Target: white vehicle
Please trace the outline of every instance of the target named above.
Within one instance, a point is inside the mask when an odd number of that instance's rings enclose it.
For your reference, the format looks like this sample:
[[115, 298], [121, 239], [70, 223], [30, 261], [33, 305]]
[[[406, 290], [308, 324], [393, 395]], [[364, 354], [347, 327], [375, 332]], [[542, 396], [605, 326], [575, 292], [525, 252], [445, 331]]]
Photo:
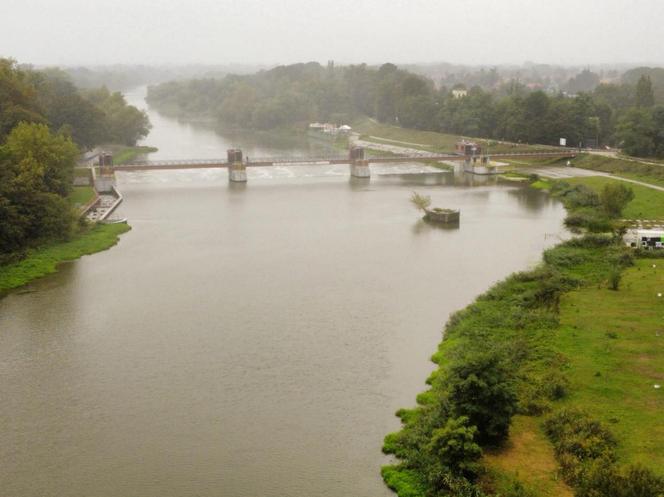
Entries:
[[624, 237], [624, 240], [627, 245], [635, 248], [652, 249], [659, 249], [664, 248], [664, 230], [660, 229], [634, 229], [628, 231]]

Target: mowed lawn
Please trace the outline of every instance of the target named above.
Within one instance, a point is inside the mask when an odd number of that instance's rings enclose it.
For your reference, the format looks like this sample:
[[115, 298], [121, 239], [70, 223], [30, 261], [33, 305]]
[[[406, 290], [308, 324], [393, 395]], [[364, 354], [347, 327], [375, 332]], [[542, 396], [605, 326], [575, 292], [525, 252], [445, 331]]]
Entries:
[[619, 291], [591, 287], [565, 294], [561, 304], [561, 326], [555, 341], [558, 349], [569, 361], [566, 372], [571, 381], [570, 395], [563, 402], [585, 409], [604, 422], [618, 438], [618, 451], [621, 463], [640, 463], [660, 474], [664, 474], [664, 423], [662, 419], [664, 412], [664, 297], [658, 297], [658, 293], [664, 293], [664, 259], [642, 259], [624, 273]]
[[93, 187], [89, 186], [77, 186], [73, 187], [68, 197], [68, 199], [71, 205], [77, 207], [82, 207], [90, 201], [95, 197], [95, 192]]
[[[631, 188], [635, 192], [635, 197], [626, 207], [623, 212], [624, 219], [664, 219], [664, 192], [652, 189], [644, 186], [624, 182], [622, 183]], [[604, 177], [591, 177], [568, 178], [564, 181], [574, 184], [583, 184], [599, 192], [600, 192], [605, 185], [614, 182], [620, 181]]]

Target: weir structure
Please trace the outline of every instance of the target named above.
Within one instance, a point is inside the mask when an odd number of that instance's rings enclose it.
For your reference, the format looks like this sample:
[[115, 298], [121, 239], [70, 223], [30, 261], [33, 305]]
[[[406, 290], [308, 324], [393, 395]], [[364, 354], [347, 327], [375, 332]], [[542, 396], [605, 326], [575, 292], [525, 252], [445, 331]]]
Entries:
[[[366, 157], [365, 148], [360, 146], [351, 146], [347, 157], [334, 156], [330, 157], [280, 157], [260, 158], [249, 161], [240, 149], [228, 149], [226, 159], [201, 159], [138, 161], [128, 164], [112, 165], [112, 157], [106, 154], [100, 156], [99, 166], [102, 175], [112, 177], [115, 171], [138, 171], [219, 168], [228, 168], [229, 181], [235, 183], [247, 183], [247, 167], [261, 167], [280, 166], [349, 164], [351, 177], [369, 179], [371, 175], [370, 163], [388, 163], [456, 161], [464, 163], [466, 171], [476, 174], [488, 174], [471, 166], [479, 159], [480, 165], [487, 165], [490, 157], [455, 153], [441, 153], [425, 152], [409, 155], [393, 155], [377, 157]], [[576, 156], [576, 149], [550, 150], [503, 153], [491, 153], [491, 159], [543, 158], [571, 158]]]
[[246, 183], [247, 181], [246, 165], [243, 161], [243, 152], [239, 149], [229, 149], [227, 152], [227, 161], [228, 165], [229, 181], [233, 182]]

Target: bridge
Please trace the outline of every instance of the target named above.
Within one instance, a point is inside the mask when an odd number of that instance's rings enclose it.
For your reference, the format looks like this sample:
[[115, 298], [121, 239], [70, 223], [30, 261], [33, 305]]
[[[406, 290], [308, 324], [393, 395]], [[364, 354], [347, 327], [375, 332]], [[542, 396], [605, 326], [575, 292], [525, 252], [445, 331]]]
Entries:
[[100, 156], [100, 165], [102, 174], [112, 174], [116, 171], [140, 171], [218, 168], [227, 168], [229, 172], [229, 180], [235, 182], [247, 182], [246, 169], [254, 167], [349, 164], [351, 177], [370, 178], [370, 163], [436, 162], [445, 161], [456, 161], [465, 163], [465, 171], [486, 174], [488, 172], [479, 172], [475, 169], [489, 170], [490, 160], [529, 158], [571, 158], [576, 156], [576, 150], [572, 149], [502, 153], [495, 153], [490, 155], [464, 155], [460, 154], [423, 152], [417, 154], [374, 157], [365, 157], [365, 148], [353, 146], [347, 156], [292, 157], [244, 158], [241, 149], [228, 149], [226, 159], [204, 159], [137, 161], [120, 165], [112, 165], [112, 159], [109, 155]]

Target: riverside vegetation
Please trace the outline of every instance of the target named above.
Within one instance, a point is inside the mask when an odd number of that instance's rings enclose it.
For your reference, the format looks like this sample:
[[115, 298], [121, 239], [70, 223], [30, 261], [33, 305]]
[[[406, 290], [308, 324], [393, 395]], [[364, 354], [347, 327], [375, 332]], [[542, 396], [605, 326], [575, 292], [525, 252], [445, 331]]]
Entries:
[[337, 66], [330, 64], [326, 67], [314, 62], [279, 67], [249, 75], [229, 75], [221, 79], [199, 79], [171, 82], [149, 87], [147, 101], [161, 110], [183, 116], [213, 118], [228, 126], [259, 129], [290, 127], [303, 128], [311, 121], [348, 122], [369, 117], [381, 123], [419, 130], [477, 137], [503, 142], [557, 145], [563, 136], [571, 146], [592, 144], [621, 146], [630, 155], [664, 157], [664, 81], [658, 72], [643, 68], [626, 72], [621, 83], [601, 84], [585, 71], [579, 75], [579, 80], [589, 80], [591, 84], [569, 84], [575, 95], [530, 89], [516, 80], [500, 82], [497, 78], [489, 85], [466, 88], [462, 85], [437, 87], [432, 80], [389, 63], [376, 67], [361, 65]]
[[12, 60], [0, 59], [0, 291], [15, 287], [54, 270], [56, 263], [109, 247], [117, 241], [117, 235], [128, 227], [90, 226], [80, 217], [80, 207], [95, 195], [89, 188], [73, 188], [74, 166], [80, 150], [108, 140], [132, 145], [149, 130], [146, 114], [126, 104], [122, 95], [108, 92], [105, 88], [87, 92], [78, 91], [60, 72], [52, 70], [40, 72], [20, 69]]
[[[664, 374], [658, 323], [656, 292], [664, 281], [652, 253], [635, 253], [623, 245], [618, 217], [632, 202], [638, 201], [641, 194], [615, 181], [604, 184], [599, 191], [583, 184], [541, 182], [531, 177], [563, 201], [568, 211], [566, 225], [585, 233], [546, 251], [539, 267], [510, 276], [451, 317], [445, 329], [444, 338], [432, 359], [439, 366], [429, 379], [430, 389], [418, 396], [418, 407], [397, 411], [404, 428], [385, 437], [384, 451], [397, 459], [382, 470], [384, 481], [402, 497], [499, 495], [506, 497], [549, 495], [656, 497], [664, 493], [662, 427], [658, 417], [664, 402], [654, 385]], [[651, 209], [647, 214], [662, 215], [663, 211]]]

